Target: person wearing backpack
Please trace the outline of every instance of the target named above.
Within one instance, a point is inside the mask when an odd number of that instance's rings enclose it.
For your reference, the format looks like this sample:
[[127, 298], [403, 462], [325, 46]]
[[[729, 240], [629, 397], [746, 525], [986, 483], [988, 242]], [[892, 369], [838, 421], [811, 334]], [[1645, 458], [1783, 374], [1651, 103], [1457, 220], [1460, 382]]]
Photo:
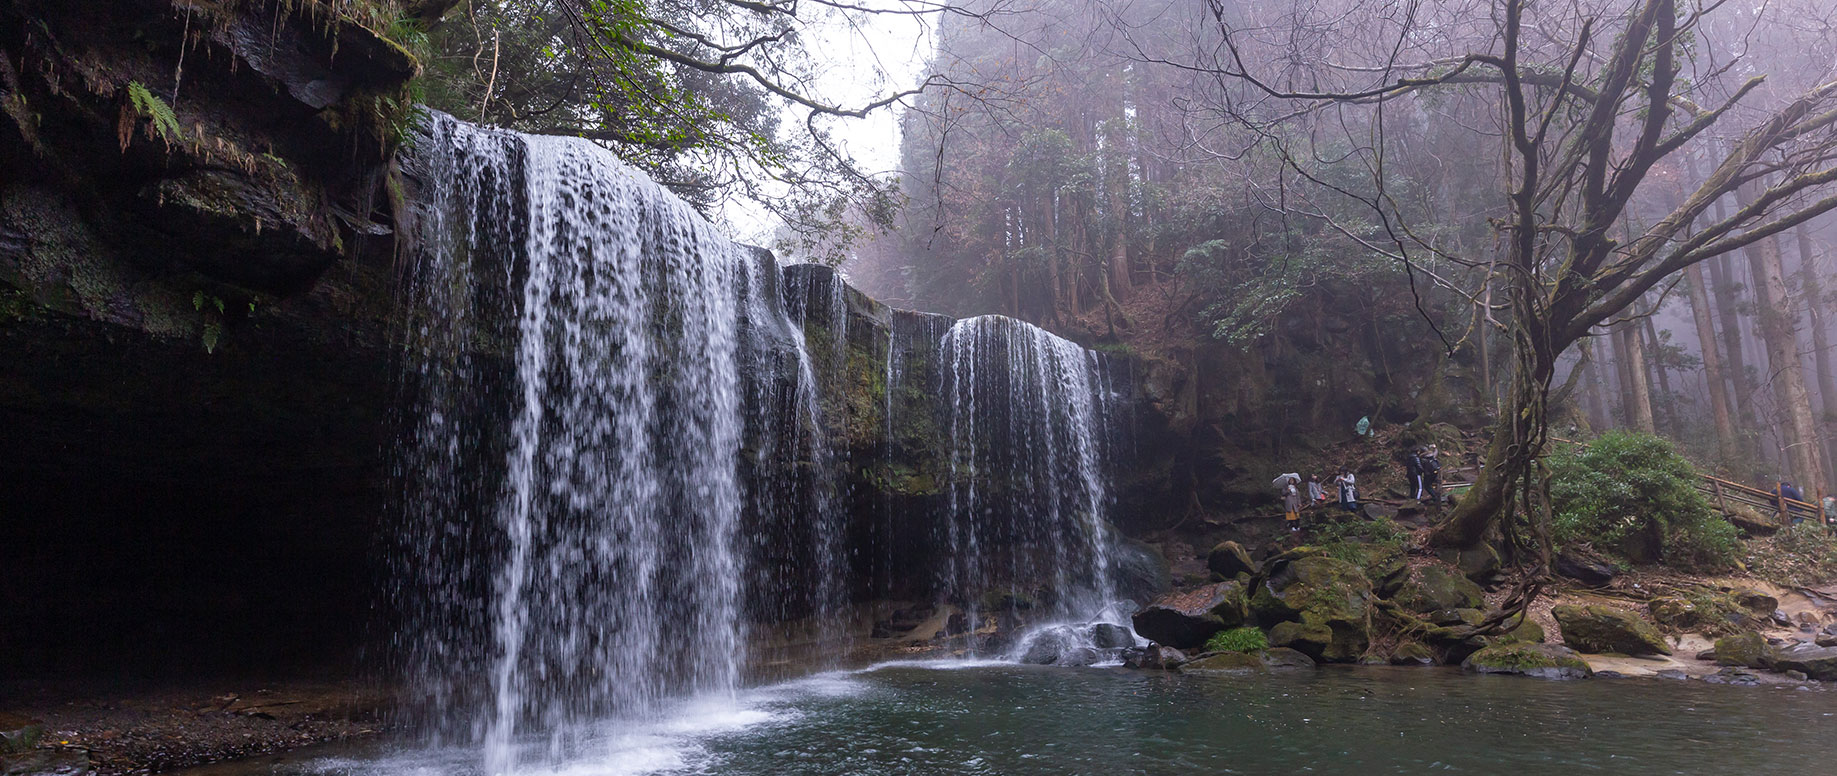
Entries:
[[1430, 501], [1439, 501], [1439, 476], [1440, 472], [1439, 451], [1435, 445], [1430, 445], [1420, 459], [1420, 466], [1422, 485], [1422, 495], [1418, 497]]

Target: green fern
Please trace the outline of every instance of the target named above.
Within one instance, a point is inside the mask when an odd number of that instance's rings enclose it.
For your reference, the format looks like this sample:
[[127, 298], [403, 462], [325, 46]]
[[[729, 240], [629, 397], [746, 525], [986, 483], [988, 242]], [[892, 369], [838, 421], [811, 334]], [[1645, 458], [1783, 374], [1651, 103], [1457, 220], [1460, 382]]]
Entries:
[[164, 101], [149, 91], [144, 85], [137, 81], [132, 81], [128, 86], [130, 101], [136, 112], [148, 119], [157, 135], [168, 144], [183, 140], [183, 133], [174, 110]]

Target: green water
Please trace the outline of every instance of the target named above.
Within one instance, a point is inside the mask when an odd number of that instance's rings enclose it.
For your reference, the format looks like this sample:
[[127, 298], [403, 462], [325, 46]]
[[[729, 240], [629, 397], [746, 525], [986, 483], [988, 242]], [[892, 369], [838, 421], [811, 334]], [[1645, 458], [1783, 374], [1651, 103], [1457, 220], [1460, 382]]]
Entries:
[[[948, 667], [907, 664], [819, 676], [727, 697], [692, 701], [646, 721], [609, 720], [556, 741], [523, 741], [516, 776], [692, 776], [986, 775], [1408, 774], [1821, 774], [1837, 769], [1837, 691], [1716, 685], [1695, 681], [1637, 680], [1545, 681], [1521, 678], [1468, 676], [1451, 669], [1336, 668], [1266, 677], [1209, 677], [1109, 668], [1074, 669], [996, 664]], [[287, 776], [481, 776], [483, 759], [475, 748], [401, 749], [294, 758], [258, 769]]]

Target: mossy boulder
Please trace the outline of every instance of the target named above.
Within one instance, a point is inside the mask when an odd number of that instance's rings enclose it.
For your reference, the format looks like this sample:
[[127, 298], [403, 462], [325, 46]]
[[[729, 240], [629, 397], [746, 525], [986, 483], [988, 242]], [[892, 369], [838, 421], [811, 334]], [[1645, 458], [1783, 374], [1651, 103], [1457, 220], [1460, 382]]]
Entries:
[[[1307, 555], [1290, 561], [1272, 565], [1268, 575], [1258, 582], [1250, 601], [1251, 609], [1260, 622], [1271, 627], [1283, 622], [1294, 622], [1309, 626], [1324, 626], [1333, 634], [1318, 657], [1328, 662], [1351, 662], [1364, 652], [1369, 642], [1367, 626], [1369, 604], [1372, 594], [1370, 582], [1359, 567], [1347, 561], [1320, 555]], [[1318, 627], [1307, 631], [1318, 634]]]
[[1720, 665], [1749, 667], [1754, 668], [1770, 668], [1774, 666], [1776, 657], [1774, 648], [1757, 632], [1744, 632], [1717, 639], [1713, 648], [1716, 663]]
[[1486, 613], [1476, 608], [1456, 608], [1439, 610], [1426, 615], [1428, 620], [1438, 626], [1478, 626], [1486, 619]]
[[1266, 668], [1272, 671], [1313, 669], [1317, 667], [1316, 661], [1311, 657], [1297, 650], [1281, 647], [1273, 647], [1257, 653]]
[[1181, 665], [1178, 669], [1183, 673], [1210, 674], [1247, 674], [1266, 673], [1268, 670], [1258, 654], [1252, 653], [1227, 652], [1205, 656]]
[[1510, 643], [1488, 646], [1467, 657], [1461, 664], [1464, 670], [1476, 673], [1521, 675], [1546, 679], [1577, 679], [1591, 677], [1594, 671], [1572, 649], [1557, 645], [1526, 643]]
[[1277, 647], [1287, 647], [1301, 652], [1315, 658], [1320, 657], [1334, 641], [1334, 634], [1332, 628], [1324, 624], [1314, 624], [1289, 621], [1279, 623], [1270, 629], [1268, 636], [1270, 645]]
[[1604, 605], [1559, 605], [1552, 610], [1562, 632], [1564, 644], [1580, 651], [1592, 653], [1619, 653], [1636, 656], [1673, 653], [1664, 637], [1655, 627], [1632, 612]]
[[1430, 563], [1410, 570], [1400, 581], [1389, 600], [1413, 612], [1431, 612], [1460, 609], [1478, 609], [1485, 606], [1484, 592], [1479, 586], [1466, 577], [1445, 566]]
[[1542, 626], [1526, 617], [1519, 625], [1495, 637], [1493, 643], [1497, 644], [1518, 643], [1542, 643], [1546, 641], [1547, 636]]
[[1778, 609], [1779, 603], [1775, 597], [1753, 589], [1740, 589], [1733, 591], [1734, 598], [1740, 606], [1748, 610], [1758, 617], [1767, 618]]
[[1234, 580], [1204, 586], [1194, 590], [1163, 595], [1133, 615], [1132, 623], [1137, 634], [1159, 644], [1184, 649], [1200, 647], [1215, 633], [1244, 623], [1248, 614], [1248, 606], [1243, 586]]
[[1256, 575], [1260, 567], [1251, 557], [1246, 548], [1236, 541], [1224, 541], [1214, 546], [1207, 555], [1207, 567], [1224, 580], [1236, 579], [1240, 574]]
[[1677, 597], [1660, 597], [1648, 601], [1647, 608], [1653, 620], [1660, 625], [1680, 629], [1691, 629], [1699, 626], [1701, 614], [1696, 604], [1687, 598]]

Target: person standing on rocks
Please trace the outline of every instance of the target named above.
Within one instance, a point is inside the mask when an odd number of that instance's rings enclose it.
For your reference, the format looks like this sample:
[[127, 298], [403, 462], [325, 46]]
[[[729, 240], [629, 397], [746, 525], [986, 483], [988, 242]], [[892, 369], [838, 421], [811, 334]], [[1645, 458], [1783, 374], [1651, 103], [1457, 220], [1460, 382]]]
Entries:
[[1283, 494], [1285, 513], [1285, 521], [1291, 533], [1295, 533], [1299, 531], [1302, 497], [1298, 487], [1299, 475], [1290, 475], [1285, 481], [1283, 488]]
[[1424, 496], [1422, 462], [1426, 448], [1418, 447], [1410, 452], [1405, 461], [1406, 477], [1411, 498], [1421, 500]]
[[1315, 505], [1324, 503], [1327, 497], [1317, 474], [1310, 474], [1307, 484], [1307, 492], [1308, 504], [1310, 507]]
[[1439, 494], [1440, 464], [1438, 447], [1431, 444], [1420, 458], [1420, 467], [1423, 493], [1418, 497], [1434, 502], [1440, 501]]
[[1335, 477], [1334, 482], [1338, 491], [1338, 502], [1340, 507], [1349, 512], [1357, 512], [1359, 507], [1357, 501], [1356, 478], [1349, 468], [1342, 468], [1341, 472]]

